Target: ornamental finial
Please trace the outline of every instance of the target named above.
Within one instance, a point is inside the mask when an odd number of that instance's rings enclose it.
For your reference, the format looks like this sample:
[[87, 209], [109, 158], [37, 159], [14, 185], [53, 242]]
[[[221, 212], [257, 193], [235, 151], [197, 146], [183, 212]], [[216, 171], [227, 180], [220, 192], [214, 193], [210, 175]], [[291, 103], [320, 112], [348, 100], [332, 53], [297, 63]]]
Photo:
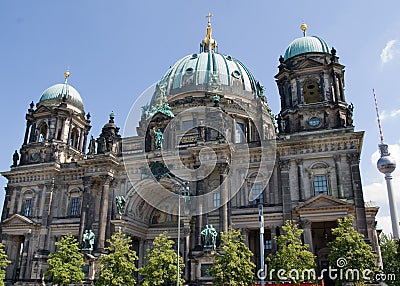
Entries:
[[208, 13], [208, 15], [206, 17], [208, 20], [206, 35], [204, 39], [201, 44], [201, 52], [206, 52], [215, 51], [217, 46], [217, 44], [215, 40], [213, 39], [212, 34], [211, 21], [211, 17], [214, 16], [210, 13]]
[[305, 37], [306, 35], [306, 31], [308, 28], [307, 24], [303, 23], [302, 23], [300, 27], [300, 28], [303, 32], [303, 36]]

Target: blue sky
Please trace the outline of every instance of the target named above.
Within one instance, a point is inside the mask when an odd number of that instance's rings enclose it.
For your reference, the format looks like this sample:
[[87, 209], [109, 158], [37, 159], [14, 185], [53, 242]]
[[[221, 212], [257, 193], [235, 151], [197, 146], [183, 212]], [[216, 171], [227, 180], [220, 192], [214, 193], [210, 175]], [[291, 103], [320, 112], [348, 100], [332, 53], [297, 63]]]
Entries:
[[[379, 137], [371, 88], [376, 88], [386, 142], [391, 145], [391, 151], [400, 163], [400, 136], [398, 131], [400, 114], [400, 93], [397, 88], [399, 81], [400, 53], [400, 19], [398, 15], [400, 2], [396, 1], [267, 1], [206, 0], [202, 1], [140, 1], [126, 0], [110, 1], [96, 0], [44, 1], [0, 0], [0, 81], [2, 106], [0, 131], [3, 135], [0, 144], [0, 171], [9, 170], [13, 151], [21, 147], [25, 128], [25, 114], [31, 101], [37, 102], [43, 90], [52, 85], [63, 81], [63, 72], [68, 68], [71, 73], [69, 83], [79, 91], [85, 103], [85, 110], [92, 113], [92, 133], [96, 138], [112, 109], [116, 114], [116, 122], [122, 128], [131, 105], [144, 90], [161, 78], [168, 68], [185, 55], [198, 52], [200, 41], [205, 37], [206, 19], [207, 12], [212, 12], [213, 35], [219, 44], [219, 52], [232, 55], [242, 61], [265, 87], [270, 107], [275, 114], [279, 112], [279, 98], [274, 78], [277, 71], [278, 59], [290, 42], [301, 35], [300, 24], [304, 21], [309, 27], [308, 34], [321, 36], [330, 46], [334, 46], [342, 64], [346, 65], [346, 99], [354, 104], [356, 130], [365, 130], [364, 146], [362, 151], [361, 168], [366, 200], [375, 200], [380, 206], [380, 224], [389, 232], [387, 198], [386, 191], [383, 187], [383, 177], [376, 169], [376, 154]], [[397, 201], [400, 201], [399, 171], [395, 171], [394, 183]], [[2, 177], [0, 185], [5, 187], [6, 181]]]

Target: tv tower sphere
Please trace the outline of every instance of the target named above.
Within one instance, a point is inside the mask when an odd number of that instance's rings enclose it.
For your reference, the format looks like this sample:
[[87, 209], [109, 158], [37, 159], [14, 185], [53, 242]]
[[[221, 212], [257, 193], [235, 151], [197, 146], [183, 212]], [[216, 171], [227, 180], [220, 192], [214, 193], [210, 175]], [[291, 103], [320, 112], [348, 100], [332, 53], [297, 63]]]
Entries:
[[382, 154], [380, 158], [377, 162], [377, 167], [380, 172], [384, 174], [388, 174], [392, 173], [395, 169], [396, 167], [396, 163], [395, 159], [391, 156]]

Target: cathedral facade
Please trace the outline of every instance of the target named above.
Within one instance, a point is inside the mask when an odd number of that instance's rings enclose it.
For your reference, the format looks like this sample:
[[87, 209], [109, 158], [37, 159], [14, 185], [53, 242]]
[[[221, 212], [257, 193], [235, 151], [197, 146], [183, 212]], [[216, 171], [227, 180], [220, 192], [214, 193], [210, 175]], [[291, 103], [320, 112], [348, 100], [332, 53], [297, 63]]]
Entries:
[[[12, 167], [1, 174], [8, 179], [1, 221], [1, 238], [11, 263], [7, 268], [6, 282], [21, 285], [33, 285], [41, 280], [47, 267], [48, 254], [55, 250], [55, 243], [65, 234], [73, 234], [83, 246], [84, 233], [94, 233], [94, 242], [86, 256], [88, 267], [104, 252], [106, 241], [114, 232], [121, 231], [133, 238], [133, 248], [139, 256], [138, 266], [143, 265], [146, 249], [150, 248], [155, 237], [164, 232], [174, 239], [184, 259], [184, 276], [189, 285], [208, 285], [212, 280], [205, 271], [212, 263], [212, 255], [204, 245], [203, 229], [212, 225], [218, 232], [226, 232], [229, 227], [241, 229], [247, 245], [254, 254], [254, 262], [260, 267], [260, 244], [267, 255], [276, 251], [274, 237], [280, 234], [285, 220], [292, 219], [304, 230], [302, 238], [316, 256], [319, 270], [328, 266], [328, 242], [333, 240], [331, 229], [335, 227], [338, 218], [354, 215], [356, 229], [366, 237], [375, 252], [380, 253], [374, 221], [379, 208], [364, 203], [359, 163], [364, 133], [353, 129], [353, 105], [348, 103], [344, 89], [344, 66], [340, 63], [335, 49], [329, 47], [322, 38], [305, 35], [306, 25], [302, 26], [304, 36], [294, 40], [280, 58], [276, 80], [282, 105], [279, 114], [273, 116], [268, 106], [264, 89], [243, 63], [231, 56], [218, 53], [218, 46], [212, 35], [210, 20], [205, 37], [201, 43], [200, 52], [186, 56], [172, 65], [157, 85], [152, 97], [142, 109], [141, 119], [129, 128], [136, 128], [136, 136], [123, 137], [115, 123], [113, 112], [97, 138], [90, 137], [90, 113], [85, 113], [82, 97], [68, 82], [69, 72], [65, 72], [65, 82], [46, 89], [36, 104], [32, 102], [26, 116], [26, 129], [22, 147], [14, 154]], [[260, 243], [259, 209], [262, 209], [264, 240]], [[88, 282], [95, 277], [92, 269], [85, 269]]]

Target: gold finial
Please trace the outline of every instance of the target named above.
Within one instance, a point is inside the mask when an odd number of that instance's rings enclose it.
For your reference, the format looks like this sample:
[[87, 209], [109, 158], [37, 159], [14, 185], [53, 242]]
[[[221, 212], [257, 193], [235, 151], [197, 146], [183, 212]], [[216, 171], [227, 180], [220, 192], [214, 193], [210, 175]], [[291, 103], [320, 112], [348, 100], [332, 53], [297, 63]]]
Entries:
[[208, 25], [210, 26], [211, 25], [210, 20], [213, 15], [211, 13], [207, 13], [209, 14], [205, 17], [208, 18]]
[[65, 78], [68, 78], [70, 76], [70, 72], [67, 70], [64, 74]]
[[308, 28], [308, 26], [304, 23], [302, 23], [300, 27], [300, 28], [303, 32], [303, 36], [305, 37], [306, 35], [306, 31]]
[[212, 33], [211, 24], [210, 20], [213, 15], [211, 13], [207, 13], [209, 14], [205, 17], [208, 18], [208, 23], [206, 35], [204, 42], [208, 45], [212, 39]]

